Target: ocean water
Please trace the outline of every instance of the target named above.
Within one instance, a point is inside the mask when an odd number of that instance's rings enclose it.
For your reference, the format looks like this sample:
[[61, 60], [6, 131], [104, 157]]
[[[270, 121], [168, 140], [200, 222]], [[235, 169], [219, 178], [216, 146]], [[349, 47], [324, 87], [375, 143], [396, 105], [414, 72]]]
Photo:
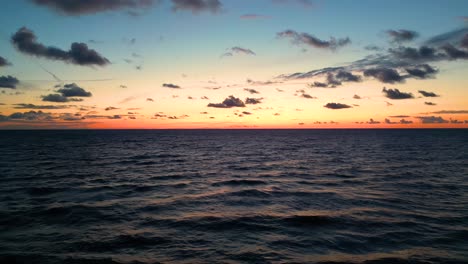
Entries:
[[468, 263], [468, 130], [191, 130], [91, 131], [0, 131], [0, 263], [290, 263]]

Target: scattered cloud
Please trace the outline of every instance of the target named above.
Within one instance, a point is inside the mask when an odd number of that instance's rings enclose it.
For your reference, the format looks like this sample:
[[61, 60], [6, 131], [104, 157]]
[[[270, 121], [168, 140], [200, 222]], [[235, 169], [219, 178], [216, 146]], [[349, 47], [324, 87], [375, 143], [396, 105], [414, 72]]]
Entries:
[[324, 105], [325, 108], [334, 109], [332, 110], [340, 109], [353, 108], [349, 105], [348, 105], [340, 103], [326, 103], [328, 104]]
[[246, 91], [250, 93], [251, 94], [259, 94], [259, 92], [257, 90], [249, 88], [244, 88], [244, 91]]
[[421, 79], [433, 78], [434, 76], [438, 71], [439, 70], [435, 69], [429, 65], [427, 64], [423, 64], [415, 67], [409, 68], [405, 68], [406, 72], [412, 77], [416, 78]]
[[246, 104], [258, 104], [262, 103], [263, 98], [246, 98], [245, 103]]
[[442, 111], [431, 112], [434, 114], [468, 114], [468, 110], [440, 110]]
[[19, 51], [32, 56], [41, 57], [53, 60], [58, 60], [77, 65], [91, 65], [104, 66], [110, 63], [109, 60], [102, 56], [94, 50], [88, 48], [87, 44], [74, 42], [71, 46], [70, 50], [66, 51], [52, 46], [46, 46], [38, 42], [34, 32], [25, 27], [21, 27], [11, 38], [13, 44]]
[[406, 42], [411, 41], [418, 37], [419, 35], [417, 32], [409, 30], [401, 29], [399, 30], [388, 30], [386, 31], [387, 35], [391, 38], [391, 41], [396, 42]]
[[328, 41], [324, 40], [321, 40], [314, 36], [307, 33], [300, 33], [293, 30], [285, 30], [287, 31], [278, 32], [276, 37], [282, 38], [286, 38], [290, 39], [293, 44], [301, 45], [305, 45], [311, 47], [325, 49], [329, 49], [334, 50], [340, 47], [342, 47], [351, 43], [351, 41], [348, 37], [339, 39], [332, 38]]
[[443, 118], [439, 116], [440, 117], [432, 116], [419, 116], [414, 118], [420, 119], [423, 124], [436, 124], [449, 123], [449, 121], [444, 119]]
[[241, 107], [245, 107], [245, 103], [242, 100], [231, 95], [232, 96], [227, 97], [222, 103], [210, 103], [207, 105], [208, 107], [223, 108]]
[[369, 69], [364, 71], [364, 76], [369, 77], [373, 77], [383, 83], [392, 83], [390, 84], [404, 82], [404, 77], [399, 74], [396, 70], [388, 68], [372, 68], [374, 69]]
[[84, 89], [80, 87], [76, 84], [74, 83], [70, 83], [72, 84], [66, 84], [60, 89], [56, 91], [66, 97], [91, 97], [93, 93], [89, 92], [88, 92]]
[[429, 92], [422, 90], [417, 91], [425, 97], [438, 97], [441, 95], [438, 95], [432, 92]]
[[64, 96], [61, 94], [50, 94], [48, 95], [42, 96], [42, 101], [51, 102], [61, 103], [70, 102], [80, 102], [84, 100], [80, 98], [71, 98]]
[[382, 122], [378, 121], [375, 121], [375, 120], [371, 118], [370, 120], [365, 123], [370, 124], [379, 124]]
[[0, 76], [0, 88], [6, 88], [15, 89], [18, 84], [19, 84], [19, 80], [16, 78], [12, 76], [8, 75], [9, 76]]
[[242, 114], [247, 115], [251, 115], [252, 113], [247, 111], [243, 111]]
[[317, 99], [317, 97], [312, 96], [306, 93], [302, 93], [301, 96], [302, 97], [308, 99]]
[[77, 16], [87, 14], [94, 14], [100, 12], [110, 11], [125, 10], [134, 13], [139, 9], [145, 9], [149, 7], [154, 4], [158, 0], [95, 0], [91, 1], [75, 0], [30, 0], [35, 4], [49, 8], [55, 11], [66, 15]]
[[10, 66], [11, 64], [9, 61], [1, 56], [0, 57], [0, 67]]
[[110, 106], [112, 107], [106, 107], [105, 110], [106, 111], [118, 110], [119, 108], [114, 107]]
[[362, 97], [356, 94], [353, 96], [353, 99], [362, 99]]
[[222, 3], [218, 0], [172, 0], [173, 6], [172, 8], [174, 12], [181, 11], [190, 11], [195, 14], [201, 12], [208, 11], [212, 13], [217, 13], [221, 11], [222, 7]]
[[177, 85], [170, 83], [166, 83], [162, 84], [162, 87], [174, 89], [181, 89], [181, 87]]
[[432, 102], [426, 102], [423, 104], [431, 106], [435, 106], [436, 104]]
[[399, 89], [388, 89], [384, 87], [382, 91], [384, 93], [387, 98], [392, 99], [396, 99], [394, 100], [401, 99], [410, 99], [414, 98], [413, 94], [411, 93], [400, 92]]
[[19, 109], [31, 109], [42, 110], [61, 109], [66, 109], [71, 107], [73, 106], [65, 105], [41, 105], [29, 104], [22, 103], [18, 104], [14, 104], [14, 107], [12, 108]]

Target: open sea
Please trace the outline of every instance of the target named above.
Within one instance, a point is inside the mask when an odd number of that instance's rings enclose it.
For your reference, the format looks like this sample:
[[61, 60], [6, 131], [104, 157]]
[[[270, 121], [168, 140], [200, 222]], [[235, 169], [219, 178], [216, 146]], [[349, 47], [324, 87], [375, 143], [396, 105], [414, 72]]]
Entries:
[[468, 263], [468, 129], [447, 130], [425, 129], [421, 130], [105, 130], [45, 131], [0, 131], [0, 263], [75, 263], [115, 264], [120, 263], [336, 263], [394, 264]]

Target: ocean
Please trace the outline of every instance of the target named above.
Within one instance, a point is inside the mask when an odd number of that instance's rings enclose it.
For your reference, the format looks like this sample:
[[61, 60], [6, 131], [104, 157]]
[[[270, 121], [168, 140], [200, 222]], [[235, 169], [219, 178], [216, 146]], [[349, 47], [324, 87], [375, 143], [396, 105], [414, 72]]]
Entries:
[[433, 129], [383, 130], [80, 130], [0, 131], [0, 263], [221, 263], [359, 263], [372, 264], [395, 263], [468, 263], [468, 129], [441, 130]]

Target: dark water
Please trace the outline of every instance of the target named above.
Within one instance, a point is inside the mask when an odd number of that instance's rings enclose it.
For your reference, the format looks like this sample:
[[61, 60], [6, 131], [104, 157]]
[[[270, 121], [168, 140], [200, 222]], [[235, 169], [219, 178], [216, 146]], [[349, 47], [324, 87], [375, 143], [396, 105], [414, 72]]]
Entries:
[[188, 130], [184, 131], [0, 131], [0, 263], [367, 263], [468, 263], [468, 130], [248, 130], [240, 131], [218, 130]]

